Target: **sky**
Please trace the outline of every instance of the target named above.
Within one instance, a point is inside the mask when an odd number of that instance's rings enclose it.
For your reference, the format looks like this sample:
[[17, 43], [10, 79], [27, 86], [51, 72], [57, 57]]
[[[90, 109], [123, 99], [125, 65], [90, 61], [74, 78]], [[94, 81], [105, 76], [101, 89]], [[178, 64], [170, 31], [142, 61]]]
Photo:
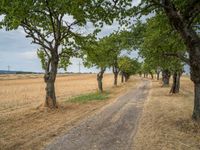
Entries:
[[[1, 29], [0, 32], [0, 70], [8, 70], [8, 67], [10, 70], [19, 71], [28, 71], [39, 72], [43, 72], [40, 62], [39, 58], [37, 56], [37, 50], [39, 46], [34, 44], [31, 44], [31, 39], [25, 37], [26, 35], [21, 27], [16, 30], [8, 31], [4, 30], [6, 29]], [[95, 68], [89, 68], [89, 69], [84, 67], [81, 59], [73, 58], [71, 59], [72, 65], [68, 66], [67, 71], [68, 72], [79, 72], [79, 63], [81, 64], [80, 67], [81, 72], [96, 72], [99, 70]], [[118, 29], [119, 25], [115, 22], [110, 26], [104, 26], [98, 36], [101, 37], [108, 35], [114, 31]], [[92, 30], [90, 25], [89, 27], [89, 25], [84, 28], [89, 32]], [[140, 0], [134, 0], [132, 5], [134, 5], [138, 4]], [[134, 51], [131, 55], [133, 57], [137, 55]], [[0, 16], [0, 20], [4, 17]], [[62, 70], [58, 70], [61, 71], [62, 73]]]
[[[39, 46], [35, 44], [31, 44], [31, 39], [25, 37], [26, 35], [23, 30], [23, 29], [19, 28], [19, 29], [11, 31], [5, 31], [5, 29], [0, 30], [0, 70], [8, 70], [8, 65], [10, 70], [19, 71], [28, 71], [39, 72], [43, 72], [40, 62], [39, 58], [37, 56], [37, 50]], [[83, 64], [82, 65], [82, 60], [77, 58], [73, 58], [71, 59], [72, 65], [68, 66], [67, 71], [68, 72], [79, 72], [79, 62], [80, 64], [80, 71], [83, 72], [96, 72], [99, 70], [94, 67], [92, 68], [85, 68]], [[101, 33], [97, 36], [102, 37], [108, 35], [118, 28], [117, 22], [112, 25], [103, 27]], [[135, 51], [130, 55], [133, 57], [137, 55]], [[58, 71], [63, 71], [62, 69]]]

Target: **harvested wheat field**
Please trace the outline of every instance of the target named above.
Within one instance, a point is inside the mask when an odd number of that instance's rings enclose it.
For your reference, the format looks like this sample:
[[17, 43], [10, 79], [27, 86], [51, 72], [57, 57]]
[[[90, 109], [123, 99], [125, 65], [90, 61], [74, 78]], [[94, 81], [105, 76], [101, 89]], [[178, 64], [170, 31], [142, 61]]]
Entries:
[[150, 92], [151, 93], [145, 105], [140, 121], [139, 125], [138, 130], [134, 139], [134, 148], [132, 149], [139, 150], [196, 150], [200, 150], [200, 124], [194, 122], [191, 117], [193, 108], [193, 84], [188, 77], [182, 77], [181, 82], [181, 90], [179, 94], [171, 95], [170, 93], [169, 95], [170, 87], [161, 87], [161, 81], [152, 80], [152, 88]]
[[51, 110], [45, 109], [42, 105], [44, 100], [45, 92], [45, 85], [43, 81], [42, 75], [12, 75], [6, 76], [4, 75], [0, 76], [0, 145], [0, 149], [4, 150], [13, 149], [13, 150], [20, 149], [26, 149], [24, 150], [33, 149], [41, 149], [44, 145], [48, 143], [57, 136], [65, 132], [72, 127], [72, 126], [83, 118], [92, 114], [100, 108], [106, 104], [113, 100], [118, 96], [128, 90], [130, 83], [132, 87], [132, 85], [140, 81], [137, 77], [133, 77], [127, 84], [123, 85], [113, 88], [113, 75], [107, 73], [104, 77], [103, 82], [105, 90], [109, 91], [110, 95], [108, 100], [102, 101], [94, 101], [87, 103], [82, 104], [78, 103], [72, 103], [67, 101], [70, 97], [84, 93], [89, 93], [97, 90], [96, 75], [94, 74], [84, 74], [82, 75], [58, 75], [56, 82], [56, 89], [57, 99], [59, 104], [59, 108], [55, 110]]
[[[6, 112], [11, 110], [14, 111], [18, 111], [16, 110], [22, 111], [22, 109], [26, 109], [30, 107], [35, 107], [39, 105], [40, 104], [42, 104], [45, 96], [45, 84], [42, 75], [9, 75], [6, 80], [6, 76], [0, 77], [0, 111], [2, 112]], [[85, 74], [81, 75], [69, 75], [65, 76], [61, 75], [57, 77], [56, 84], [56, 95], [57, 93], [58, 102], [67, 97], [79, 94], [86, 92], [89, 92], [97, 89], [96, 76], [95, 74]], [[105, 76], [105, 80], [104, 87], [109, 89], [112, 85], [112, 75], [107, 75]]]

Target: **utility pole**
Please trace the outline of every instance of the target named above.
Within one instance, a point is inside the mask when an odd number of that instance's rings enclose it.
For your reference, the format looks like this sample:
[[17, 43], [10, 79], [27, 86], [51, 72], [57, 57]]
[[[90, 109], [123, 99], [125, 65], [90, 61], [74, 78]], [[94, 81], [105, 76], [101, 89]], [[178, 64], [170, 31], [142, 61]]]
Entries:
[[78, 64], [79, 68], [79, 74], [81, 71], [81, 65], [80, 60]]
[[8, 64], [7, 69], [8, 67], [8, 73], [10, 70], [10, 66]]

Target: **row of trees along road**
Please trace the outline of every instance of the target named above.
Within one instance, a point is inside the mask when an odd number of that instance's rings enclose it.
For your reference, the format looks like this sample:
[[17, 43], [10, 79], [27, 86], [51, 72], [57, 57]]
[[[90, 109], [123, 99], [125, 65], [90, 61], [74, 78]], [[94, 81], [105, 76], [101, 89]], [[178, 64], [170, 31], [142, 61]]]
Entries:
[[[179, 35], [185, 47], [185, 51], [186, 55], [182, 55], [184, 54], [176, 51], [174, 52], [168, 51], [171, 53], [165, 53], [165, 55], [172, 56], [176, 57], [189, 64], [190, 66], [191, 75], [190, 77], [194, 84], [194, 105], [193, 114], [192, 116], [194, 120], [200, 120], [200, 37], [199, 32], [200, 28], [199, 23], [200, 25], [200, 1], [198, 0], [172, 0], [142, 0], [138, 6], [132, 8], [133, 15], [131, 16], [135, 16], [139, 17], [149, 15], [149, 19], [151, 16], [158, 15], [162, 14], [167, 20], [167, 22], [160, 22], [159, 26], [157, 26], [154, 30], [155, 31], [159, 30], [158, 29], [157, 27], [162, 27], [166, 23], [171, 26], [172, 31]], [[182, 51], [182, 47], [178, 50]], [[155, 43], [156, 45], [159, 43]]]
[[[149, 19], [153, 17], [155, 21], [149, 21], [148, 25], [154, 24], [153, 22], [158, 23], [158, 28], [147, 29], [152, 33], [156, 32], [153, 38], [152, 43], [156, 37], [162, 37], [163, 41], [171, 43], [166, 45], [162, 40], [155, 40], [154, 45], [159, 54], [163, 52], [162, 50], [166, 49], [171, 51], [164, 51], [164, 55], [167, 57], [172, 56], [176, 57], [189, 64], [191, 72], [191, 80], [193, 81], [195, 90], [193, 115], [192, 115], [195, 120], [200, 120], [200, 38], [199, 34], [200, 26], [200, 0], [141, 0], [138, 6], [130, 5], [135, 2], [131, 0], [112, 0], [108, 1], [104, 0], [78, 0], [74, 1], [54, 0], [0, 0], [0, 15], [4, 15], [4, 19], [0, 22], [1, 27], [4, 26], [8, 30], [17, 29], [18, 27], [22, 27], [26, 33], [28, 38], [32, 38], [32, 42], [41, 46], [41, 48], [38, 53], [42, 60], [45, 70], [46, 94], [46, 106], [56, 108], [56, 99], [54, 85], [58, 67], [65, 67], [70, 63], [69, 58], [77, 54], [77, 50], [81, 49], [85, 39], [87, 39], [87, 35], [77, 32], [77, 27], [84, 27], [89, 21], [96, 27], [101, 27], [105, 24], [112, 24], [113, 20], [117, 18], [121, 23], [125, 23], [121, 19], [126, 17], [128, 18], [145, 16], [148, 15]], [[136, 49], [143, 41], [142, 35], [137, 34], [141, 32], [137, 30], [132, 33], [131, 39], [127, 40], [128, 42], [133, 44]], [[146, 44], [142, 44], [142, 50], [141, 54], [145, 56], [145, 51], [149, 51]], [[174, 66], [178, 65], [182, 66], [180, 60], [173, 60]], [[170, 33], [167, 41], [163, 39], [168, 33]], [[145, 57], [147, 63], [152, 62], [151, 60]], [[181, 46], [178, 52], [175, 45]], [[179, 40], [184, 44], [177, 44]], [[160, 59], [160, 55], [155, 57]], [[161, 36], [163, 31], [164, 33], [163, 37]], [[164, 26], [168, 24], [168, 28]], [[179, 67], [175, 67], [176, 71]], [[118, 72], [113, 68], [114, 72]], [[132, 27], [135, 28], [136, 24]], [[157, 46], [160, 45], [161, 49]], [[155, 63], [151, 64], [154, 66]]]
[[[76, 30], [82, 28], [89, 22], [91, 23], [98, 29], [104, 25], [102, 24], [112, 24], [113, 20], [119, 18], [123, 18], [124, 13], [131, 1], [124, 0], [116, 1], [109, 1], [101, 0], [103, 1], [87, 0], [20, 0], [0, 0], [0, 15], [4, 15], [4, 19], [0, 23], [1, 27], [5, 27], [7, 30], [11, 30], [16, 29], [20, 27], [24, 29], [27, 38], [31, 38], [33, 43], [38, 45], [41, 47], [38, 51], [38, 55], [41, 59], [42, 63], [42, 67], [45, 69], [45, 73], [44, 80], [46, 84], [46, 98], [45, 103], [47, 107], [53, 108], [57, 108], [56, 99], [55, 87], [54, 85], [56, 78], [58, 67], [63, 67], [65, 68], [69, 65], [70, 61], [69, 62], [70, 57], [77, 55], [77, 52], [81, 47], [85, 40], [89, 35], [82, 34]], [[98, 30], [94, 30], [94, 32]]]
[[120, 56], [118, 63], [119, 69], [121, 73], [121, 81], [123, 84], [124, 80], [126, 83], [132, 74], [133, 75], [139, 72], [141, 65], [138, 61], [137, 59], [134, 59], [127, 56], [122, 56], [121, 58]]
[[187, 57], [185, 55], [186, 49], [184, 44], [180, 36], [175, 32], [174, 32], [169, 24], [167, 24], [167, 18], [162, 14], [157, 14], [157, 15], [148, 20], [148, 21], [143, 25], [147, 27], [143, 30], [141, 34], [143, 34], [143, 41], [140, 45], [140, 55], [144, 58], [144, 62], [143, 71], [151, 74], [152, 76], [152, 73], [157, 71], [158, 68], [162, 69], [162, 73], [163, 85], [164, 86], [169, 84], [170, 75], [173, 74], [173, 84], [170, 92], [173, 93], [177, 93], [179, 92], [180, 82], [180, 75], [182, 74], [184, 62], [180, 59], [175, 57], [169, 57], [170, 53], [171, 54], [177, 53], [183, 57]]
[[139, 69], [140, 66], [137, 60], [132, 59], [126, 56], [121, 56], [121, 53], [126, 46], [127, 46], [125, 41], [124, 43], [124, 40], [126, 37], [123, 31], [118, 33], [114, 33], [110, 35], [100, 39], [96, 40], [92, 39], [87, 41], [82, 48], [82, 56], [84, 64], [87, 67], [94, 67], [94, 66], [100, 69], [99, 73], [97, 75], [98, 88], [100, 92], [103, 92], [103, 83], [102, 81], [104, 73], [107, 67], [108, 68], [112, 68], [112, 69], [114, 76], [114, 86], [116, 86], [117, 85], [119, 72], [120, 72], [122, 77], [122, 82], [125, 77], [125, 81], [129, 80], [130, 75], [136, 74]]

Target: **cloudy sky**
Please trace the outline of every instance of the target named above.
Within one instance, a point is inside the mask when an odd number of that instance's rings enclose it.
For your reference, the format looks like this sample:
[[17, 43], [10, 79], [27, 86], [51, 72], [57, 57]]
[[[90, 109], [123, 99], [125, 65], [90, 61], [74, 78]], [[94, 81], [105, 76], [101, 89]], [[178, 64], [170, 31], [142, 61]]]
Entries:
[[[23, 30], [19, 28], [18, 30], [9, 31], [5, 31], [4, 29], [0, 30], [0, 70], [7, 70], [9, 65], [11, 71], [12, 70], [29, 71], [39, 72], [43, 71], [39, 60], [37, 56], [37, 50], [38, 46], [34, 44], [31, 44], [31, 39], [27, 38], [25, 38], [25, 34]], [[81, 64], [81, 72], [95, 72], [98, 70], [94, 68], [92, 68], [88, 69], [83, 66], [81, 59], [73, 58], [71, 59], [72, 63], [73, 64], [69, 66], [67, 70], [69, 72], [78, 72], [79, 70], [79, 61]], [[112, 26], [105, 26], [102, 30], [102, 31], [99, 35], [100, 37], [105, 36], [111, 33], [118, 28], [117, 24], [113, 24]]]
[[[25, 37], [26, 34], [24, 33], [23, 29], [19, 28], [19, 29], [11, 31], [5, 31], [5, 29], [1, 29], [0, 32], [0, 70], [8, 70], [8, 65], [10, 68], [10, 70], [28, 71], [41, 72], [43, 71], [41, 67], [41, 65], [36, 53], [37, 51], [38, 46], [34, 44], [31, 44], [31, 39]], [[72, 58], [72, 65], [69, 66], [67, 70], [69, 72], [78, 72], [79, 70], [79, 61], [81, 64], [81, 72], [95, 72], [98, 70], [94, 68], [92, 68], [88, 69], [83, 67], [81, 59]], [[104, 26], [101, 32], [98, 36], [101, 37], [108, 35], [113, 32], [113, 31], [118, 29], [118, 27], [117, 23], [112, 24], [114, 25], [108, 26]], [[91, 27], [90, 26], [86, 26], [85, 30], [91, 31]], [[134, 3], [135, 4], [139, 2], [139, 0], [135, 0]], [[2, 19], [2, 16], [0, 16], [0, 19]]]

